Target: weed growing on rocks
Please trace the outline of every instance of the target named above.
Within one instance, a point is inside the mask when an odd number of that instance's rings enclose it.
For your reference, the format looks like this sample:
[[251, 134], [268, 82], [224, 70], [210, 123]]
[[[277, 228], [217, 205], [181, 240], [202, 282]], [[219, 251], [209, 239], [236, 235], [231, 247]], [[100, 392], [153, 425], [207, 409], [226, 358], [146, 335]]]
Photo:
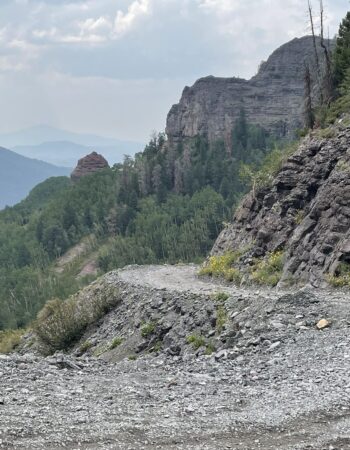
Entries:
[[123, 341], [123, 339], [119, 337], [117, 337], [113, 339], [110, 345], [110, 350], [111, 350], [119, 346]]
[[278, 251], [273, 253], [268, 254], [267, 257], [261, 260], [258, 260], [252, 268], [251, 278], [254, 282], [259, 284], [272, 286], [276, 286], [280, 279], [282, 275], [283, 265], [283, 259], [284, 255], [282, 251]]
[[154, 322], [150, 322], [145, 324], [141, 327], [141, 333], [142, 337], [146, 338], [155, 332], [156, 325]]
[[326, 278], [330, 284], [335, 287], [350, 287], [350, 264], [348, 263], [344, 262], [339, 265], [335, 274], [336, 275], [330, 275]]
[[219, 305], [217, 308], [217, 314], [216, 325], [216, 329], [219, 334], [222, 332], [225, 325], [227, 321], [227, 313], [226, 309], [223, 305]]
[[214, 299], [215, 301], [220, 302], [225, 302], [229, 297], [229, 295], [227, 293], [223, 292], [217, 292], [219, 293], [215, 294]]
[[206, 342], [204, 336], [194, 334], [187, 337], [187, 343], [192, 345], [192, 347], [196, 350], [197, 350], [201, 347], [205, 346]]

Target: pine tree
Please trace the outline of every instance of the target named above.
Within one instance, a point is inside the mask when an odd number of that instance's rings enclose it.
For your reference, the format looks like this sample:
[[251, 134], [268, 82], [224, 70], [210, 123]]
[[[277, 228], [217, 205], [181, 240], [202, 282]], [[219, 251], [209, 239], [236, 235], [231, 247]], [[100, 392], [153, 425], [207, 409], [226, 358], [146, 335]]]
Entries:
[[350, 10], [342, 21], [340, 26], [333, 58], [333, 77], [335, 88], [338, 89], [344, 80], [346, 75], [346, 72], [350, 65]]

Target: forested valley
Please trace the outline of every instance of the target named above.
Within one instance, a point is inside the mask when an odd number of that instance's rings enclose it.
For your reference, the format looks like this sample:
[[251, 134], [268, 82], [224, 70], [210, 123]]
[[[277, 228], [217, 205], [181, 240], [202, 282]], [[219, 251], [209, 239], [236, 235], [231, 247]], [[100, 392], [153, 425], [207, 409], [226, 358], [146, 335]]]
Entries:
[[56, 262], [66, 251], [85, 239], [89, 244], [88, 251], [93, 253], [101, 273], [130, 264], [195, 262], [204, 258], [227, 220], [231, 218], [234, 209], [241, 197], [251, 185], [254, 174], [259, 173], [259, 169], [275, 164], [281, 152], [273, 138], [259, 126], [248, 124], [243, 107], [233, 130], [230, 148], [221, 140], [211, 144], [203, 137], [198, 137], [186, 146], [170, 146], [163, 134], [154, 135], [142, 153], [136, 154], [134, 158], [126, 156], [123, 163], [86, 177], [75, 183], [64, 177], [52, 178], [37, 186], [23, 202], [0, 213], [0, 329], [24, 327], [29, 324], [46, 301], [53, 298], [65, 298], [92, 280], [94, 275], [78, 276], [81, 262], [79, 258], [61, 271], [56, 270]]

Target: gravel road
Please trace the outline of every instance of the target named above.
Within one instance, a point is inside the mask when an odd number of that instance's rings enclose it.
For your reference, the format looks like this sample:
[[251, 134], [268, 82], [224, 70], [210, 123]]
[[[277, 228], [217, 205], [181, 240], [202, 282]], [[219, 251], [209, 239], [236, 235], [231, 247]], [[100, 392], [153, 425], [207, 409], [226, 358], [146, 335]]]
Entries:
[[[349, 330], [350, 294], [338, 291], [312, 291], [317, 303], [311, 301], [309, 307], [312, 321], [319, 310], [321, 319], [326, 313], [332, 325], [321, 332], [313, 326], [287, 326], [283, 338], [268, 345], [248, 346], [232, 357], [228, 354], [172, 356], [161, 353], [156, 356], [144, 355], [133, 361], [127, 359], [114, 363], [91, 357], [58, 354], [45, 358], [29, 354], [22, 355], [0, 356], [0, 448], [9, 449], [187, 449], [291, 450], [304, 449], [331, 450], [350, 449], [350, 335]], [[253, 302], [261, 295], [275, 298], [281, 294], [274, 291], [240, 290], [197, 279], [195, 266], [155, 266], [151, 267], [131, 267], [108, 275], [111, 281], [114, 277], [132, 285], [176, 292], [188, 291], [203, 294], [226, 290], [230, 295], [246, 295]], [[257, 305], [253, 315], [261, 314]], [[284, 296], [286, 311], [290, 307]]]

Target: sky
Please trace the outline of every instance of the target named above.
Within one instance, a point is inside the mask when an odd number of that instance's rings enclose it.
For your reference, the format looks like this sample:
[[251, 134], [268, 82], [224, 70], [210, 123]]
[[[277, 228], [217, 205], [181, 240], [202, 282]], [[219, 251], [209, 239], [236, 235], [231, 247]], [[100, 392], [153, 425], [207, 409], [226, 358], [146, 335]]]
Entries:
[[[194, 83], [196, 79], [206, 75], [250, 77], [254, 75], [260, 62], [267, 59], [270, 53], [285, 42], [309, 33], [307, 14], [307, 0], [0, 0], [0, 97], [2, 105], [0, 112], [0, 132], [7, 132], [40, 124], [45, 124], [77, 132], [86, 132], [124, 139], [146, 142], [153, 131], [162, 131], [165, 127], [166, 116], [172, 104], [179, 101], [183, 88]], [[349, 0], [324, 0], [327, 24], [330, 36], [334, 36], [342, 19], [349, 8]], [[319, 1], [313, 0], [316, 14]]]

